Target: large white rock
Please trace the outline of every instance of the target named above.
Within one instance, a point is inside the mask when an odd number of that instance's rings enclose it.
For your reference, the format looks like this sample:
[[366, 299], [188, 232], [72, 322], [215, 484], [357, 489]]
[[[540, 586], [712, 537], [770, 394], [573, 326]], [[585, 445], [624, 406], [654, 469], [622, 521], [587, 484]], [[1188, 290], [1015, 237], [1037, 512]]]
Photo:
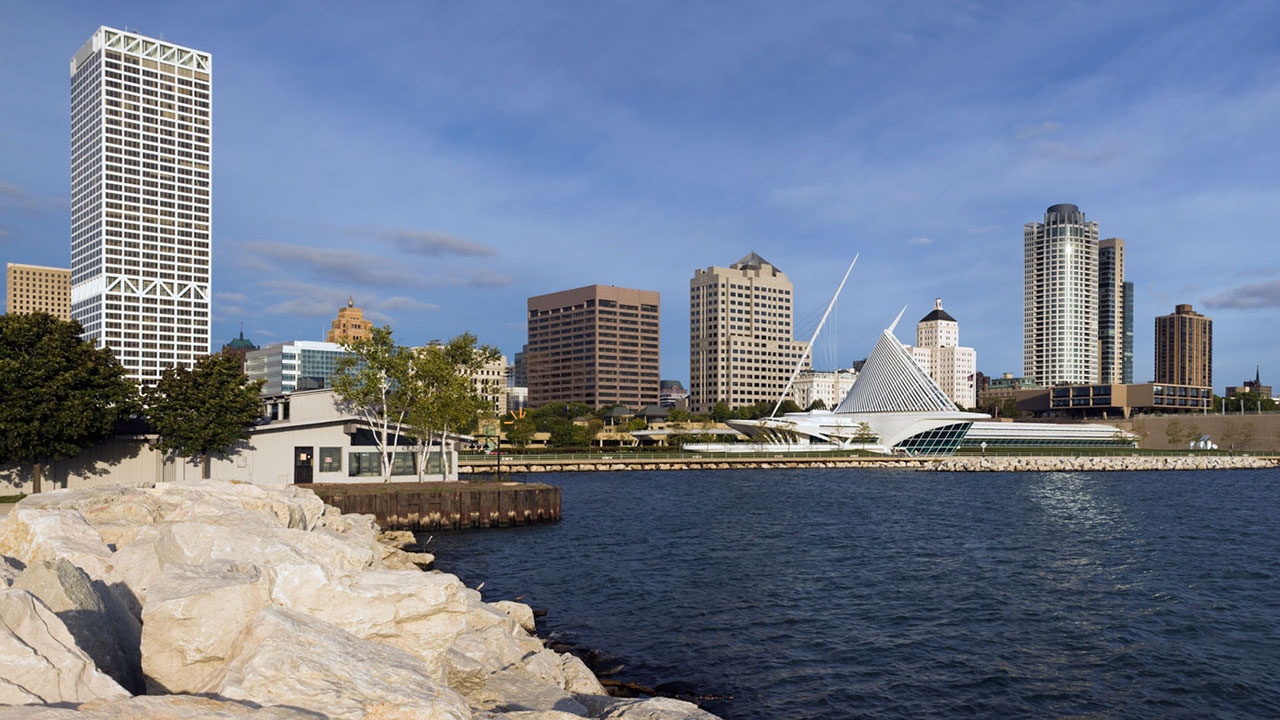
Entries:
[[464, 626], [463, 617], [468, 608], [466, 589], [453, 575], [401, 570], [367, 570], [351, 573], [331, 573], [320, 567], [295, 565], [273, 567], [271, 597], [276, 604], [334, 624], [359, 637], [377, 640], [400, 648], [425, 661], [436, 681], [447, 682], [448, 672], [445, 656]]
[[142, 613], [141, 661], [149, 693], [204, 693], [212, 691], [218, 682], [234, 643], [258, 611], [270, 603], [270, 590], [267, 576], [256, 566], [226, 561], [216, 561], [203, 565], [170, 564], [150, 589]]
[[35, 596], [24, 590], [0, 589], [0, 704], [22, 705], [33, 704], [78, 703], [96, 699], [111, 699], [128, 697], [129, 693], [107, 675], [98, 670], [87, 654], [79, 648], [61, 620]]
[[468, 694], [468, 698], [477, 710], [504, 713], [523, 711], [559, 711], [583, 717], [588, 716], [587, 708], [562, 689], [516, 669], [506, 669], [491, 674], [486, 678], [484, 687]]
[[600, 714], [594, 716], [603, 720], [719, 720], [716, 716], [700, 709], [694, 704], [669, 698], [648, 698], [619, 701]]
[[220, 481], [197, 481], [161, 484], [147, 491], [156, 497], [178, 503], [179, 510], [167, 518], [172, 520], [198, 518], [222, 515], [230, 508], [238, 508], [274, 526], [305, 530], [313, 529], [325, 511], [325, 504], [311, 490], [293, 487], [267, 488], [250, 484]]
[[65, 558], [84, 571], [93, 579], [104, 579], [113, 553], [95, 529], [90, 526], [81, 512], [71, 509], [46, 510], [27, 507], [19, 502], [0, 523], [0, 554], [19, 560], [26, 566], [41, 560], [53, 561]]
[[535, 619], [531, 607], [525, 604], [513, 601], [498, 601], [490, 604], [493, 607], [503, 612], [516, 621], [519, 626], [529, 633], [535, 632]]
[[259, 611], [235, 647], [216, 692], [218, 696], [266, 705], [285, 705], [321, 713], [336, 720], [384, 718], [400, 720], [470, 720], [471, 713], [463, 697], [434, 681], [424, 663], [399, 649], [360, 638], [314, 618], [275, 606]]
[[219, 519], [207, 518], [203, 521], [177, 521], [160, 523], [147, 528], [136, 541], [117, 549], [107, 583], [125, 588], [130, 608], [139, 615], [145, 602], [148, 588], [158, 579], [168, 564], [201, 564], [217, 560], [254, 564], [262, 567], [281, 568], [292, 566], [322, 567], [327, 572], [340, 573], [360, 570], [373, 566], [380, 552], [380, 548], [360, 544], [339, 536], [288, 528], [265, 526], [234, 515]]
[[0, 556], [0, 589], [10, 587], [23, 570], [23, 563], [7, 556]]
[[520, 661], [520, 668], [531, 675], [543, 681], [554, 685], [570, 693], [592, 695], [606, 695], [607, 692], [595, 676], [578, 657], [567, 654], [561, 654], [549, 649], [544, 649], [538, 652], [527, 655]]
[[99, 668], [132, 694], [144, 691], [139, 650], [141, 628], [137, 620], [112, 595], [100, 581], [92, 581], [85, 572], [64, 558], [53, 561], [40, 560], [29, 565], [15, 581], [13, 587], [33, 593], [61, 619], [80, 649], [84, 650]]
[[133, 540], [141, 529], [152, 523], [163, 520], [178, 508], [179, 502], [167, 501], [139, 488], [116, 485], [101, 485], [85, 488], [53, 491], [30, 496], [19, 503], [22, 508], [49, 510], [59, 509], [79, 511], [110, 546], [117, 547]]
[[77, 709], [26, 706], [0, 709], [0, 720], [323, 720], [323, 715], [292, 708], [273, 707], [257, 708], [239, 702], [181, 695], [163, 696], [141, 696], [121, 700], [93, 701], [80, 705]]

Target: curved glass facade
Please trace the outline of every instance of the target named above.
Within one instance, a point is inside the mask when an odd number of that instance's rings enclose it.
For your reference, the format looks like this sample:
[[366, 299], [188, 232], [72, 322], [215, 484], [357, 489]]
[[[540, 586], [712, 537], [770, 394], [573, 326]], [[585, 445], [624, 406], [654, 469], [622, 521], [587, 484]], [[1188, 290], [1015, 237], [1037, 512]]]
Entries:
[[967, 422], [938, 427], [909, 437], [895, 445], [894, 449], [914, 456], [925, 455], [945, 455], [952, 454], [960, 445], [972, 424]]

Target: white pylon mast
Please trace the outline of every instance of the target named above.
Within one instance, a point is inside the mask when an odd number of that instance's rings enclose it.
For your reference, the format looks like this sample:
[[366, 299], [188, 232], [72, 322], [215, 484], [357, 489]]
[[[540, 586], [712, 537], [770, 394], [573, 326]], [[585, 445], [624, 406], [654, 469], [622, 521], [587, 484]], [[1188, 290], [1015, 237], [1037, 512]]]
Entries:
[[835, 305], [840, 294], [858, 258], [858, 253], [855, 256], [827, 307], [811, 338], [785, 387], [783, 392], [769, 418], [775, 417], [782, 403], [786, 398], [792, 388], [793, 384], [805, 361], [810, 356], [814, 344], [822, 328]]

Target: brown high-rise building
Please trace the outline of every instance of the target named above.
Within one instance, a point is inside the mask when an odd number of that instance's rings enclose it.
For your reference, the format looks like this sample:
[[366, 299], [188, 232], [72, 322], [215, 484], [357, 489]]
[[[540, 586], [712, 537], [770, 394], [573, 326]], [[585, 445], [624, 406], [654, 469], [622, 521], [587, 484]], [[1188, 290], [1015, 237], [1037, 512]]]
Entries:
[[11, 263], [7, 263], [7, 297], [6, 312], [14, 314], [44, 312], [64, 320], [70, 320], [70, 269]]
[[373, 326], [373, 322], [364, 320], [362, 309], [354, 306], [353, 298], [349, 298], [346, 307], [339, 309], [336, 319], [332, 321], [331, 329], [327, 331], [326, 342], [343, 343], [354, 340], [370, 338]]
[[1191, 304], [1181, 304], [1176, 306], [1174, 314], [1155, 317], [1155, 383], [1161, 383], [1207, 387], [1212, 387], [1212, 320], [1192, 310]]
[[528, 344], [525, 352], [530, 408], [555, 403], [584, 403], [596, 408], [613, 405], [625, 405], [636, 409], [659, 403], [659, 292], [593, 285], [529, 298], [527, 302]]

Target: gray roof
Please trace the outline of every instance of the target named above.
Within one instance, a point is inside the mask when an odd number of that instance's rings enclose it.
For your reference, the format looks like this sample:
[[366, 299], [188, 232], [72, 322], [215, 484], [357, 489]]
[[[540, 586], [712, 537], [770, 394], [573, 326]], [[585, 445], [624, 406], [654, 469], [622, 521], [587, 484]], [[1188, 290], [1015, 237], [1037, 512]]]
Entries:
[[753, 251], [729, 267], [733, 269], [755, 269], [765, 265], [777, 268]]

